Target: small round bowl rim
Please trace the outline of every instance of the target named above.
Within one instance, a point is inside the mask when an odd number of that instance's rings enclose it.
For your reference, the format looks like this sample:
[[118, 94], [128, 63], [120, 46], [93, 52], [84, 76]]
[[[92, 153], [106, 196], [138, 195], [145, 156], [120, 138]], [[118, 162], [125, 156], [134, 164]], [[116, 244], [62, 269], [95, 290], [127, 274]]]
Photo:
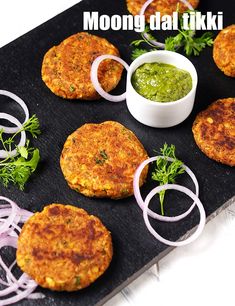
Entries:
[[[157, 55], [161, 53], [161, 54], [165, 54], [169, 56], [181, 57], [182, 58], [188, 62], [188, 64], [192, 66], [192, 71], [193, 69], [194, 77], [191, 72], [186, 69], [182, 69], [190, 73], [192, 80], [192, 87], [190, 91], [183, 97], [177, 100], [164, 102], [154, 101], [151, 100], [146, 98], [138, 93], [134, 88], [132, 84], [131, 79], [132, 75], [136, 69], [142, 65], [144, 64], [141, 64], [134, 69], [132, 73], [128, 73], [127, 82], [129, 82], [131, 87], [135, 92], [138, 96], [142, 98], [139, 102], [140, 103], [145, 103], [153, 105], [155, 105], [155, 107], [168, 107], [168, 106], [173, 104], [174, 105], [182, 103], [184, 103], [184, 100], [188, 97], [195, 91], [196, 91], [198, 81], [198, 77], [196, 69], [192, 62], [186, 57], [183, 55], [176, 52], [165, 50], [159, 50], [155, 51], [150, 51], [140, 56], [134, 60], [131, 64], [129, 68], [129, 71], [131, 71], [131, 68], [135, 65], [136, 61], [140, 60], [141, 59], [148, 58], [156, 54]], [[156, 58], [156, 60], [152, 62], [158, 62]], [[175, 66], [178, 68], [176, 62]]]

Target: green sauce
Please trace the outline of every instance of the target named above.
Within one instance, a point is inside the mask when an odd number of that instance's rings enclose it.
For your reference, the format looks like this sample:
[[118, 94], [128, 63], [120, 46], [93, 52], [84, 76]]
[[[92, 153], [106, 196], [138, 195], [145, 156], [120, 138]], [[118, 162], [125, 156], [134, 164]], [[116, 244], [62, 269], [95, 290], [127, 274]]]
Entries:
[[136, 69], [132, 76], [132, 84], [134, 88], [139, 94], [148, 99], [153, 101], [162, 102], [166, 102], [175, 101], [180, 99], [188, 94], [192, 88], [192, 79], [190, 73], [184, 70], [178, 68], [172, 65], [161, 63], [153, 62], [155, 63], [147, 63], [142, 65]]

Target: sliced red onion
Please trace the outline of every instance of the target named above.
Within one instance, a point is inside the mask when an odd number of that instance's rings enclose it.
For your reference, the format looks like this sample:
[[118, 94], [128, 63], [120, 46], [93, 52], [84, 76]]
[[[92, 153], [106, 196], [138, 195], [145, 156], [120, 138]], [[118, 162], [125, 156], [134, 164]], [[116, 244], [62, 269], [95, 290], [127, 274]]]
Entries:
[[37, 293], [32, 293], [26, 297], [28, 298], [26, 299], [34, 299], [32, 300], [40, 299], [44, 299], [45, 298], [45, 294], [44, 294], [40, 292], [35, 292]]
[[21, 231], [21, 227], [19, 226], [20, 222], [21, 224], [26, 222], [33, 214], [33, 213], [26, 210], [22, 209], [13, 201], [3, 196], [0, 196], [0, 201], [8, 202], [8, 204], [0, 204], [0, 239], [3, 238], [10, 237], [17, 238], [18, 236], [18, 232], [17, 234], [16, 229], [19, 233]]
[[[16, 279], [12, 272], [13, 267], [17, 263], [15, 261], [8, 267], [4, 262], [0, 255], [0, 267], [5, 271], [6, 275], [6, 281], [0, 279], [0, 283], [7, 288], [0, 290], [0, 297], [6, 298], [0, 300], [0, 305], [7, 305], [18, 302], [24, 298], [37, 299], [45, 297], [43, 293], [33, 293], [36, 288], [39, 285], [25, 273], [22, 274], [19, 279]], [[18, 225], [19, 223], [23, 223], [33, 214], [25, 209], [20, 209], [16, 203], [5, 197], [0, 196], [0, 201], [8, 202], [8, 204], [0, 204], [0, 250], [2, 247], [9, 246], [17, 249], [18, 234], [14, 231], [17, 230], [19, 233], [21, 229]], [[6, 297], [10, 294], [15, 294], [10, 297]]]
[[[29, 111], [27, 106], [23, 100], [19, 97], [13, 93], [5, 90], [0, 90], [0, 95], [8, 96], [20, 105], [24, 111], [25, 115], [25, 120], [22, 125], [27, 121], [28, 121], [29, 117]], [[15, 127], [7, 127], [0, 125], [0, 129], [3, 129], [5, 133], [11, 133], [9, 134], [15, 133], [20, 129], [19, 126]]]
[[[20, 288], [26, 289], [30, 287], [35, 286], [35, 281], [30, 278], [29, 277], [26, 273], [23, 273], [19, 279], [19, 280], [16, 279], [12, 272], [12, 268], [16, 265], [16, 260], [13, 262], [9, 268], [7, 267], [0, 257], [0, 267], [1, 265], [4, 269], [6, 273], [6, 278], [8, 282], [7, 286], [11, 286], [11, 285], [15, 284]], [[17, 247], [16, 245], [15, 249]]]
[[[169, 161], [174, 161], [174, 159], [168, 157], [157, 156], [147, 159], [140, 164], [136, 171], [134, 176], [133, 185], [134, 195], [138, 204], [143, 211], [144, 205], [144, 201], [141, 195], [139, 185], [139, 181], [141, 173], [146, 165], [160, 158], [165, 158]], [[188, 215], [189, 215], [195, 206], [196, 203], [194, 202], [187, 211], [177, 216], [170, 217], [168, 216], [163, 216], [156, 213], [149, 209], [146, 211], [148, 211], [148, 215], [155, 219], [162, 221], [171, 222], [175, 222], [180, 220], [184, 218]], [[182, 167], [191, 178], [195, 186], [195, 193], [198, 198], [199, 195], [199, 185], [196, 177], [192, 171], [186, 165], [182, 165]]]
[[98, 80], [98, 68], [101, 62], [106, 59], [111, 59], [116, 61], [123, 65], [128, 72], [129, 66], [125, 61], [118, 57], [113, 55], [108, 54], [106, 55], [102, 55], [96, 58], [92, 64], [91, 69], [91, 73], [90, 75], [92, 83], [95, 89], [100, 95], [101, 96], [107, 100], [113, 102], [120, 102], [124, 100], [125, 100], [126, 94], [127, 93], [124, 93], [120, 95], [112, 95], [104, 91], [101, 86]]
[[[5, 221], [3, 223], [0, 227], [0, 235], [8, 230], [9, 230], [10, 225], [12, 224], [19, 210], [19, 208], [16, 204], [16, 203], [5, 197], [1, 196], [0, 195], [0, 200], [6, 201], [10, 204], [11, 208], [11, 210], [9, 214], [8, 213], [8, 218], [3, 220]], [[6, 211], [5, 207], [3, 212], [6, 212]], [[6, 217], [6, 213], [5, 214]]]
[[146, 40], [151, 44], [156, 47], [160, 49], [165, 49], [165, 44], [157, 41], [155, 40], [153, 40], [149, 38], [149, 34], [148, 33], [144, 33], [143, 35]]
[[[2, 247], [9, 246], [15, 248], [17, 248], [17, 238], [9, 237], [4, 237], [3, 240], [1, 236], [0, 243], [0, 250]], [[9, 294], [15, 291], [19, 287], [17, 284], [9, 283], [7, 288], [0, 290], [0, 296], [4, 296]], [[12, 278], [12, 276], [11, 272], [7, 266], [5, 264], [1, 258], [0, 259], [0, 266], [5, 270], [7, 277], [8, 278]], [[0, 305], [2, 305], [2, 301], [0, 301]]]
[[[7, 286], [9, 287], [15, 283], [17, 283], [17, 281], [15, 277], [14, 276], [11, 271], [11, 266], [9, 269], [7, 266], [4, 262], [0, 255], [0, 265], [3, 270], [5, 270], [6, 274], [6, 278], [8, 282], [5, 286]], [[16, 248], [17, 246], [17, 238], [12, 238], [14, 237], [8, 238], [10, 237], [4, 239], [8, 242], [4, 243], [5, 241], [2, 239], [0, 242], [0, 250], [2, 247], [2, 243], [3, 241], [3, 246], [10, 246]], [[11, 289], [7, 288], [1, 291], [0, 292], [0, 296], [5, 295], [5, 291], [7, 295], [8, 293], [9, 295], [8, 291], [13, 290], [14, 292], [14, 289]], [[15, 243], [15, 245], [14, 246], [10, 244], [10, 239], [14, 239]], [[17, 286], [19, 286], [18, 283]]]
[[145, 12], [147, 8], [154, 0], [147, 0], [143, 5], [140, 11], [139, 15], [144, 15]]
[[[8, 114], [4, 113], [0, 113], [0, 119], [5, 119], [16, 125], [18, 128], [18, 130], [17, 131], [23, 128], [20, 122], [14, 117]], [[11, 151], [1, 150], [0, 151], [0, 159], [3, 159], [8, 157], [12, 157], [16, 155], [17, 155], [17, 149], [15, 149]], [[18, 147], [25, 146], [26, 142], [26, 135], [25, 131], [21, 131], [21, 136], [20, 141], [18, 145]]]
[[[144, 38], [151, 44], [156, 47], [160, 49], [165, 49], [165, 44], [149, 38], [149, 34], [147, 33], [143, 33]], [[142, 15], [144, 15], [147, 8], [154, 0], [149, 0], [145, 2], [141, 9], [139, 14]], [[188, 10], [194, 10], [194, 9], [190, 3], [186, 0], [178, 0], [180, 1], [184, 4], [190, 9]]]
[[8, 289], [8, 293], [3, 294], [5, 295], [9, 295], [11, 293], [17, 292], [16, 293], [15, 295], [5, 299], [1, 299], [0, 301], [0, 305], [7, 305], [15, 303], [25, 298], [26, 298], [32, 294], [38, 285], [35, 281], [34, 287], [32, 284], [25, 289], [23, 290], [17, 290], [18, 286], [15, 284], [14, 284], [7, 288]]
[[[199, 237], [200, 233], [201, 234], [206, 222], [206, 216], [204, 208], [200, 200], [199, 199], [192, 191], [185, 187], [180, 185], [172, 184], [166, 184], [166, 185], [155, 187], [147, 196], [144, 203], [143, 214], [144, 220], [147, 227], [150, 232], [156, 239], [165, 244], [171, 246], [176, 246], [174, 247], [182, 246], [188, 244], [192, 242]], [[168, 240], [164, 238], [155, 231], [151, 225], [148, 218], [148, 206], [150, 201], [156, 193], [158, 193], [161, 191], [165, 190], [169, 190], [170, 189], [177, 190], [189, 196], [194, 202], [197, 206], [199, 210], [200, 216], [200, 221], [196, 230], [190, 237], [185, 239], [185, 240], [180, 241], [176, 241], [176, 242]]]

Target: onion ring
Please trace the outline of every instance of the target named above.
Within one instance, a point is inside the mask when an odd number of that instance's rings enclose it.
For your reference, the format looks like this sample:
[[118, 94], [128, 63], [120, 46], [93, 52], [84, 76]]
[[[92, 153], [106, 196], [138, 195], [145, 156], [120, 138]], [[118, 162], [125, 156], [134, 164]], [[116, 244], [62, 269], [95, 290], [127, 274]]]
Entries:
[[[143, 33], [144, 38], [151, 44], [156, 47], [160, 49], [165, 49], [165, 44], [154, 40], [149, 39], [149, 37], [148, 33]], [[139, 15], [144, 15], [147, 8], [154, 0], [149, 0], [145, 2], [140, 11]], [[190, 9], [188, 10], [194, 10], [194, 9], [190, 3], [186, 0], [178, 0], [180, 1], [184, 4]]]
[[[18, 302], [24, 298], [34, 299], [45, 298], [44, 294], [40, 293], [33, 293], [36, 288], [39, 285], [25, 273], [22, 274], [19, 279], [16, 279], [12, 272], [13, 267], [16, 263], [16, 260], [8, 267], [4, 262], [0, 255], [0, 264], [1, 268], [5, 271], [6, 275], [6, 281], [0, 279], [0, 283], [7, 288], [0, 290], [0, 297], [5, 297], [10, 294], [14, 294], [13, 296], [0, 300], [0, 305], [6, 305]], [[0, 200], [9, 203], [7, 204], [0, 204], [0, 250], [2, 247], [9, 246], [15, 248], [17, 248], [18, 235], [16, 231], [20, 232], [21, 230], [17, 223], [24, 223], [33, 213], [23, 209], [20, 209], [16, 203], [5, 197], [0, 196]]]
[[[145, 166], [151, 162], [155, 161], [160, 158], [165, 158], [169, 161], [173, 161], [174, 159], [168, 157], [156, 156], [147, 159], [140, 164], [135, 173], [133, 183], [134, 196], [135, 196], [137, 203], [142, 210], [143, 210], [144, 206], [144, 201], [141, 195], [139, 185], [139, 180], [141, 173]], [[180, 220], [186, 217], [192, 211], [195, 206], [195, 202], [194, 202], [187, 211], [177, 216], [170, 217], [168, 216], [163, 216], [158, 214], [154, 212], [150, 209], [148, 209], [148, 215], [155, 219], [162, 221], [171, 222], [175, 222]], [[195, 186], [195, 194], [198, 198], [199, 194], [199, 185], [196, 177], [192, 171], [185, 165], [183, 164], [182, 166], [187, 173], [191, 178]]]
[[[0, 196], [0, 200], [2, 200], [6, 201], [10, 204], [11, 208], [11, 212], [8, 216], [8, 218], [4, 220], [4, 224], [0, 226], [0, 234], [1, 234], [5, 232], [9, 229], [10, 226], [13, 222], [19, 210], [19, 207], [14, 202], [7, 198], [2, 196]], [[1, 214], [1, 209], [0, 212]]]
[[[13, 93], [5, 90], [0, 90], [0, 95], [8, 96], [9, 97], [19, 104], [22, 108], [25, 114], [25, 120], [22, 125], [27, 121], [28, 121], [29, 117], [29, 111], [27, 106], [23, 100], [19, 97]], [[0, 129], [3, 129], [5, 133], [9, 133], [10, 134], [15, 133], [21, 128], [17, 127], [7, 127], [0, 125]]]
[[[25, 283], [26, 283], [28, 279], [30, 282], [30, 287], [29, 285], [24, 288], [28, 288], [35, 287], [34, 290], [37, 286], [37, 283], [28, 277], [24, 272], [16, 283], [8, 283], [8, 288], [0, 290], [0, 296], [8, 295], [9, 294], [16, 290], [19, 287]], [[2, 247], [9, 246], [15, 248], [17, 248], [17, 238], [11, 237], [6, 237], [0, 240], [0, 250]], [[12, 280], [10, 281], [15, 280], [15, 278], [12, 274], [10, 270], [1, 259], [1, 268], [2, 266], [6, 273], [6, 275]], [[1, 303], [4, 301], [0, 301], [0, 305], [6, 305]]]
[[[14, 117], [8, 114], [4, 113], [0, 113], [0, 119], [5, 119], [11, 122], [17, 126], [18, 128], [17, 132], [18, 131], [21, 129], [22, 129], [22, 124]], [[0, 151], [0, 157], [1, 159], [11, 157], [15, 157], [13, 156], [17, 155], [17, 149], [15, 149], [11, 151], [1, 150]], [[21, 131], [21, 136], [20, 141], [18, 145], [18, 147], [25, 146], [26, 142], [26, 135], [25, 131]]]
[[[205, 225], [206, 221], [206, 216], [204, 208], [200, 200], [199, 199], [192, 191], [185, 187], [180, 185], [172, 184], [167, 184], [165, 185], [156, 187], [148, 194], [144, 202], [143, 215], [146, 226], [153, 236], [161, 242], [167, 245], [172, 246], [182, 246], [190, 243], [197, 239], [198, 237], [201, 233]], [[157, 192], [169, 189], [177, 190], [184, 193], [190, 197], [198, 207], [200, 215], [200, 221], [196, 230], [190, 237], [184, 240], [180, 241], [176, 241], [176, 242], [168, 240], [159, 235], [153, 228], [150, 223], [148, 217], [148, 206], [150, 201]]]
[[101, 62], [106, 59], [112, 59], [118, 62], [124, 66], [128, 72], [129, 66], [125, 61], [118, 57], [113, 55], [108, 54], [106, 55], [102, 55], [96, 58], [93, 62], [91, 68], [91, 73], [90, 75], [92, 83], [95, 89], [100, 95], [101, 96], [107, 100], [113, 102], [120, 102], [124, 100], [125, 100], [126, 94], [126, 92], [120, 95], [113, 95], [109, 94], [102, 89], [98, 80], [98, 68]]

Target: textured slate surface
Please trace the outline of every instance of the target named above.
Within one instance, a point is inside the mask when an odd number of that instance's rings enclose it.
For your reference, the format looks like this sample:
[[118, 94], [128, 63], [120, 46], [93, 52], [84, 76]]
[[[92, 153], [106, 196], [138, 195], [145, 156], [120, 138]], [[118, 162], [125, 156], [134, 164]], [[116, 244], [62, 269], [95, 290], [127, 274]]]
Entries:
[[[36, 113], [40, 120], [43, 134], [33, 143], [40, 149], [42, 159], [37, 174], [31, 180], [24, 192], [19, 191], [13, 187], [6, 189], [0, 186], [1, 194], [8, 196], [17, 202], [20, 206], [33, 211], [41, 210], [43, 206], [55, 202], [76, 205], [101, 218], [104, 223], [112, 233], [114, 248], [114, 256], [110, 267], [105, 275], [88, 288], [76, 293], [55, 293], [45, 290], [46, 299], [39, 301], [33, 301], [23, 300], [19, 305], [91, 305], [99, 303], [109, 294], [119, 289], [150, 262], [156, 257], [167, 251], [167, 247], [156, 241], [147, 231], [143, 222], [141, 211], [136, 204], [133, 197], [121, 201], [89, 199], [69, 189], [60, 170], [59, 159], [63, 144], [68, 135], [81, 125], [87, 122], [101, 122], [107, 120], [117, 120], [135, 132], [144, 145], [150, 156], [166, 142], [175, 144], [177, 148], [177, 154], [194, 171], [198, 178], [200, 186], [200, 197], [204, 205], [208, 216], [234, 195], [234, 187], [235, 175], [234, 169], [217, 163], [209, 159], [200, 152], [194, 142], [191, 131], [192, 123], [197, 113], [216, 99], [235, 96], [235, 83], [234, 79], [226, 77], [217, 69], [212, 59], [212, 49], [207, 49], [197, 58], [191, 58], [197, 69], [199, 76], [199, 83], [194, 110], [188, 119], [181, 125], [168, 129], [155, 129], [143, 126], [139, 123], [129, 114], [125, 103], [114, 104], [102, 100], [94, 102], [68, 101], [55, 96], [47, 89], [41, 79], [40, 72], [43, 55], [51, 47], [70, 35], [82, 30], [82, 11], [98, 11], [103, 14], [127, 14], [125, 1], [117, 1], [113, 2], [100, 0], [94, 1], [85, 0], [6, 46], [0, 49], [0, 88], [12, 91], [24, 99], [29, 107], [31, 114]], [[129, 31], [92, 32], [105, 37], [119, 48], [122, 58], [130, 63], [130, 42], [139, 37], [136, 33]], [[160, 233], [169, 239], [177, 239], [198, 223], [198, 214], [196, 210], [186, 220], [170, 225], [163, 223], [154, 223]], [[225, 26], [233, 23], [232, 15], [235, 5], [228, 0], [220, 1], [202, 1], [199, 9], [204, 13], [212, 10], [214, 14], [219, 11], [224, 11], [224, 22]], [[187, 198], [175, 193], [168, 196], [169, 202], [174, 203], [173, 207], [166, 205], [167, 214], [177, 214], [185, 210], [189, 203]], [[14, 103], [9, 104], [7, 99], [0, 97], [1, 105], [1, 111], [16, 112], [18, 117], [24, 117]], [[143, 194], [147, 193], [153, 185], [149, 178], [143, 189]], [[125, 77], [124, 76], [117, 92], [125, 90]], [[179, 183], [184, 182], [190, 187], [192, 183], [183, 176]], [[160, 39], [167, 34], [158, 33]]]

